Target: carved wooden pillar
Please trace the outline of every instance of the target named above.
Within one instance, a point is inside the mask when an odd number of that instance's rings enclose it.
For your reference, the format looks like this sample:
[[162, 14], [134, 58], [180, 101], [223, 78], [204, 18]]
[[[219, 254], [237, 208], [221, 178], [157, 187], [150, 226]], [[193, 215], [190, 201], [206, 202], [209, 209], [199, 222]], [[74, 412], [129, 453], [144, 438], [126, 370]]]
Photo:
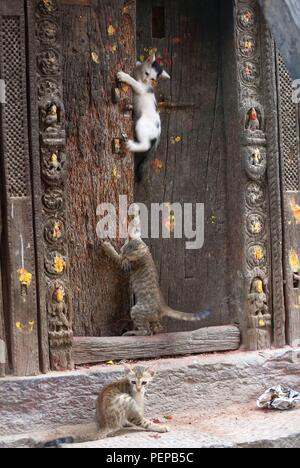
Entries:
[[41, 173], [42, 181], [42, 203], [44, 242], [44, 268], [47, 288], [46, 301], [49, 335], [51, 368], [54, 370], [73, 369], [72, 352], [72, 341], [73, 337], [72, 324], [72, 304], [68, 278], [68, 255], [66, 237], [65, 197], [66, 159], [65, 148], [66, 144], [65, 123], [65, 116], [63, 100], [61, 42], [61, 29], [59, 5], [56, 0], [36, 0], [37, 79], [38, 88]]
[[0, 1], [0, 78], [5, 84], [5, 97], [2, 89], [0, 116], [0, 143], [2, 215], [4, 219], [2, 237], [2, 271], [5, 321], [8, 340], [8, 359], [12, 372], [16, 375], [20, 376], [37, 374], [40, 369], [40, 360], [38, 338], [39, 313], [38, 308], [36, 262], [36, 253], [34, 233], [33, 199], [31, 179], [31, 156], [32, 152], [30, 122], [28, 107], [28, 90], [27, 79], [31, 65], [27, 60], [27, 39], [25, 5], [24, 0]]
[[[278, 140], [276, 114], [275, 62], [272, 53], [271, 39], [262, 20], [260, 10], [255, 0], [234, 0], [234, 18], [233, 22], [234, 42], [234, 50], [229, 60], [228, 51], [224, 53], [228, 63], [232, 61], [233, 65], [227, 65], [232, 82], [237, 82], [237, 96], [225, 98], [227, 118], [237, 112], [238, 117], [227, 130], [229, 144], [232, 149], [232, 158], [228, 163], [229, 182], [236, 185], [230, 202], [236, 206], [233, 222], [238, 223], [239, 229], [232, 228], [231, 240], [232, 244], [232, 251], [236, 251], [231, 262], [231, 268], [236, 274], [235, 290], [236, 313], [243, 332], [243, 341], [250, 350], [269, 348], [273, 342], [280, 347], [285, 344], [284, 304], [282, 262], [282, 241], [280, 199], [280, 186], [278, 160]], [[227, 42], [224, 47], [231, 47]]]

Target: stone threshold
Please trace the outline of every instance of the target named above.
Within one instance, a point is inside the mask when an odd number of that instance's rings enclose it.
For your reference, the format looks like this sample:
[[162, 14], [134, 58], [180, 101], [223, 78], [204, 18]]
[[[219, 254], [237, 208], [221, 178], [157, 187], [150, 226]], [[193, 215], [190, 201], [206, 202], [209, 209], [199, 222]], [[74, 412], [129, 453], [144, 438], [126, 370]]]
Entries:
[[[146, 411], [149, 416], [159, 416], [173, 414], [188, 414], [195, 408], [200, 412], [215, 408], [224, 410], [235, 405], [254, 403], [259, 395], [267, 388], [279, 384], [286, 385], [296, 390], [300, 390], [300, 349], [287, 348], [260, 352], [233, 352], [165, 359], [158, 360], [158, 375], [149, 390], [146, 406]], [[13, 437], [24, 433], [55, 429], [62, 426], [88, 424], [94, 419], [96, 397], [100, 389], [109, 382], [122, 377], [123, 373], [122, 365], [106, 366], [102, 365], [65, 373], [55, 373], [34, 377], [19, 378], [7, 377], [0, 380], [0, 437]]]
[[284, 412], [258, 410], [255, 406], [255, 400], [246, 404], [235, 405], [224, 408], [220, 407], [210, 408], [200, 412], [197, 408], [183, 414], [175, 413], [172, 417], [172, 421], [168, 421], [162, 416], [157, 416], [160, 421], [169, 425], [171, 431], [166, 434], [155, 434], [141, 430], [125, 429], [113, 437], [98, 441], [81, 443], [79, 441], [88, 434], [96, 433], [96, 423], [72, 426], [65, 426], [55, 429], [11, 436], [0, 437], [0, 448], [43, 448], [44, 443], [64, 437], [74, 437], [75, 443], [61, 446], [61, 448], [106, 448], [110, 449], [127, 448], [220, 448], [300, 448], [300, 409]]

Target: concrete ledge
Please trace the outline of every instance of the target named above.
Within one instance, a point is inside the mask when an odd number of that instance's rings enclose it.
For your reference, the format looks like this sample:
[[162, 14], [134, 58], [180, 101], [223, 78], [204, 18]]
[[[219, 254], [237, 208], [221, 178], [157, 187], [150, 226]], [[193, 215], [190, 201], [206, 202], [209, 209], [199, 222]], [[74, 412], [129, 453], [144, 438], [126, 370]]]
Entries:
[[[149, 415], [159, 415], [188, 412], [194, 407], [200, 411], [208, 408], [219, 407], [225, 408], [233, 404], [254, 401], [266, 388], [280, 383], [296, 389], [300, 388], [300, 349], [285, 348], [281, 350], [274, 350], [257, 353], [232, 352], [232, 353], [195, 356], [159, 360], [158, 376], [149, 390], [146, 409]], [[89, 369], [66, 373], [56, 373], [30, 378], [6, 378], [0, 380], [0, 435], [4, 436], [35, 431], [45, 428], [49, 429], [64, 425], [73, 425], [87, 423], [94, 419], [95, 400], [99, 391], [105, 384], [122, 376], [122, 365], [118, 366], [99, 366]]]

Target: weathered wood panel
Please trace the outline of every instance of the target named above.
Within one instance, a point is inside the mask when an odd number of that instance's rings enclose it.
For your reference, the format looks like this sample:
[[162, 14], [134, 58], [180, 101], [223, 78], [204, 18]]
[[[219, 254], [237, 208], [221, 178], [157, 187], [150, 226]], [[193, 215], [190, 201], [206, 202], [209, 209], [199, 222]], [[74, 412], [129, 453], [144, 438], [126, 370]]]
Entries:
[[[231, 321], [228, 307], [227, 272], [227, 226], [226, 163], [227, 157], [224, 132], [224, 114], [222, 94], [221, 57], [221, 47], [220, 34], [224, 26], [220, 20], [220, 2], [213, 0], [197, 2], [189, 0], [182, 2], [137, 0], [137, 32], [138, 56], [146, 57], [149, 50], [155, 48], [171, 77], [171, 82], [159, 84], [158, 92], [162, 119], [162, 138], [158, 151], [148, 165], [144, 182], [136, 186], [135, 200], [150, 207], [152, 203], [205, 203], [205, 244], [201, 250], [186, 251], [185, 240], [149, 240], [160, 274], [160, 280], [164, 295], [171, 307], [190, 312], [210, 309], [211, 313], [204, 326], [227, 324]], [[195, 328], [195, 325], [169, 320], [165, 330], [178, 331]]]
[[285, 285], [286, 299], [287, 321], [287, 335], [288, 343], [293, 346], [299, 346], [300, 340], [300, 193], [293, 193], [292, 192], [284, 194], [284, 212], [285, 234], [285, 255], [284, 259], [285, 271]]
[[294, 79], [300, 79], [300, 58], [299, 54], [300, 46], [300, 5], [299, 0], [258, 0], [267, 21], [269, 27], [276, 41], [277, 46], [285, 59], [289, 70]]
[[225, 0], [222, 4], [222, 16], [224, 23], [221, 40], [222, 46], [222, 80], [224, 92], [224, 105], [226, 145], [229, 157], [226, 174], [228, 191], [227, 201], [230, 214], [230, 221], [228, 231], [228, 242], [230, 253], [228, 256], [228, 275], [230, 310], [235, 322], [238, 323], [242, 332], [243, 342], [246, 335], [247, 327], [246, 313], [247, 309], [247, 283], [246, 276], [242, 272], [246, 270], [246, 261], [244, 253], [244, 239], [245, 233], [242, 225], [242, 221], [244, 206], [243, 191], [244, 187], [242, 181], [244, 177], [243, 166], [241, 157], [240, 136], [239, 102], [237, 76], [237, 64], [235, 30], [233, 2]]
[[39, 373], [38, 324], [35, 259], [30, 162], [30, 145], [28, 133], [27, 89], [26, 36], [24, 2], [20, 0], [13, 0], [9, 2], [0, 2], [0, 77], [6, 81], [6, 101], [2, 115], [2, 124], [4, 144], [1, 154], [2, 191], [5, 220], [2, 245], [3, 251], [3, 281], [5, 294], [4, 303], [7, 320], [8, 334], [11, 340], [8, 344], [10, 361], [13, 371], [17, 375], [30, 375]]
[[211, 352], [237, 350], [240, 344], [240, 333], [237, 327], [229, 326], [224, 326], [222, 327], [212, 327], [186, 332], [169, 333], [150, 337], [133, 337], [91, 338], [75, 338], [74, 345], [74, 357], [76, 365], [103, 362], [111, 360], [154, 359], [166, 356], [207, 353]]
[[125, 116], [120, 107], [112, 102], [112, 90], [117, 87], [116, 74], [119, 70], [132, 71], [135, 61], [135, 1], [111, 0], [94, 0], [90, 2], [63, 2], [64, 91], [67, 123], [67, 150], [69, 162], [69, 172], [67, 184], [68, 231], [70, 260], [70, 277], [74, 298], [74, 327], [75, 335], [102, 336], [119, 335], [124, 329], [124, 320], [128, 320], [129, 302], [128, 281], [97, 248], [96, 223], [96, 209], [101, 202], [109, 202], [118, 207], [119, 195], [127, 195], [131, 203], [133, 199], [133, 161], [130, 155], [123, 157], [112, 153], [112, 139], [121, 137], [121, 131], [130, 136], [132, 126], [131, 114]]
[[48, 324], [46, 304], [46, 283], [44, 271], [44, 256], [42, 210], [42, 189], [41, 170], [39, 148], [39, 125], [38, 102], [38, 90], [36, 73], [37, 71], [36, 64], [37, 58], [36, 35], [37, 31], [36, 16], [36, 10], [39, 4], [35, 1], [27, 0], [26, 5], [27, 50], [27, 61], [29, 65], [27, 75], [28, 112], [29, 122], [30, 153], [32, 177], [33, 207], [34, 219], [34, 228], [36, 255], [36, 262], [38, 297], [38, 320], [39, 338], [40, 360], [41, 371], [45, 373], [50, 370], [49, 353]]
[[[5, 331], [4, 316], [3, 303], [2, 280], [2, 270], [0, 265], [0, 377], [4, 377], [6, 372], [6, 340]], [[1, 249], [2, 227], [1, 210], [1, 206], [0, 208], [0, 251]]]
[[292, 79], [282, 56], [278, 52], [277, 56], [278, 92], [279, 125], [280, 143], [280, 160], [282, 180], [283, 202], [284, 258], [285, 288], [287, 328], [287, 338], [288, 344], [296, 346], [300, 343], [300, 280], [298, 281], [300, 270], [300, 157], [299, 134], [299, 110], [297, 104], [293, 103], [292, 98]]
[[[3, 192], [1, 189], [0, 194], [0, 377], [5, 377], [6, 348], [6, 341], [5, 330], [4, 313], [3, 301], [2, 278], [2, 262], [3, 240], [3, 225], [2, 210], [3, 196]], [[4, 103], [0, 101], [0, 135], [4, 134], [2, 126], [3, 119]], [[1, 137], [0, 142], [0, 154], [3, 154], [4, 149], [3, 144], [3, 140]]]

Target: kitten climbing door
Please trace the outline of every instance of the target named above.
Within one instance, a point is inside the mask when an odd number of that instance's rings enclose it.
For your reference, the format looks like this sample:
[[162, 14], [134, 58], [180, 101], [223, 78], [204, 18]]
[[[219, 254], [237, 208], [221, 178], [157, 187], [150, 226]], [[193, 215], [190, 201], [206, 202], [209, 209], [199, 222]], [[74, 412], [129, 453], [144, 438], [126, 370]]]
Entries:
[[[202, 250], [186, 250], [186, 240], [149, 240], [156, 262], [159, 267], [162, 288], [167, 301], [172, 307], [189, 312], [209, 310], [210, 314], [200, 326], [224, 325], [230, 323], [228, 305], [226, 301], [227, 261], [226, 172], [226, 148], [224, 140], [224, 128], [221, 77], [221, 39], [220, 2], [216, 0], [187, 1], [157, 0], [137, 0], [137, 39], [138, 55], [143, 61], [153, 49], [171, 76], [171, 82], [160, 83], [157, 91], [162, 120], [162, 139], [156, 155], [149, 161], [143, 183], [136, 184], [135, 199], [150, 207], [152, 203], [203, 203], [205, 207], [205, 241]], [[169, 320], [168, 331], [180, 331], [191, 328], [188, 324]], [[173, 219], [174, 225], [179, 220]]]
[[14, 375], [32, 375], [40, 372], [40, 359], [38, 333], [39, 320], [38, 312], [36, 258], [36, 248], [34, 230], [34, 211], [31, 178], [33, 152], [32, 146], [31, 106], [35, 99], [30, 94], [31, 86], [29, 78], [34, 68], [35, 61], [31, 61], [28, 41], [33, 27], [27, 22], [26, 7], [27, 2], [20, 0], [1, 0], [0, 7], [0, 74], [2, 93], [0, 128], [1, 192], [2, 215], [1, 220], [1, 264], [3, 308], [0, 304], [0, 336], [7, 346], [7, 364]]

